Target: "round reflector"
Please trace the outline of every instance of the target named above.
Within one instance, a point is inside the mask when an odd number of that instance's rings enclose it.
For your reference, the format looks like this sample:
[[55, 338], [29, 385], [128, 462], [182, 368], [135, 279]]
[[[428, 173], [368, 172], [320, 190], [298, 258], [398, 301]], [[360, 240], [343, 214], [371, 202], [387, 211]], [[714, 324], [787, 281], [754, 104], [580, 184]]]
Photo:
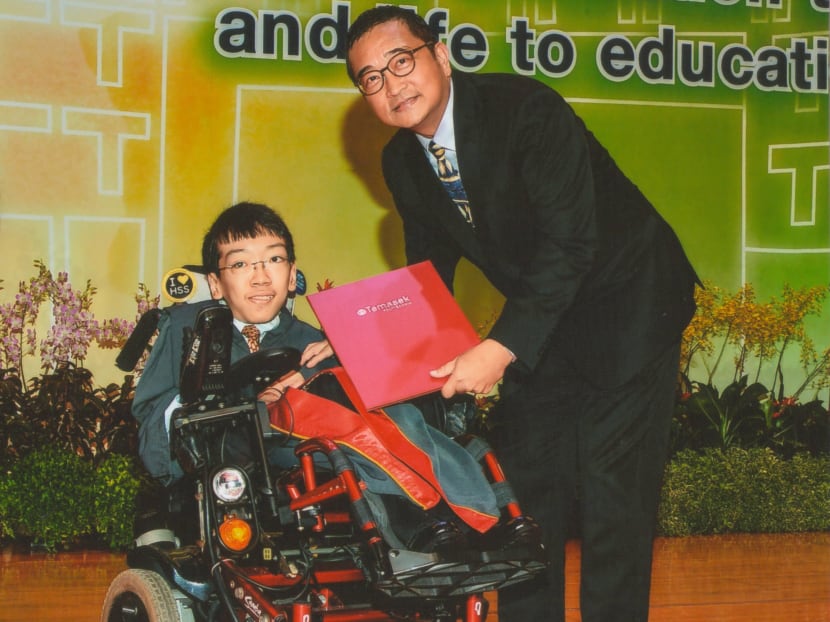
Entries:
[[236, 501], [244, 494], [246, 487], [246, 481], [242, 472], [235, 468], [223, 468], [214, 475], [212, 482], [214, 492], [219, 499], [225, 502], [231, 502]]

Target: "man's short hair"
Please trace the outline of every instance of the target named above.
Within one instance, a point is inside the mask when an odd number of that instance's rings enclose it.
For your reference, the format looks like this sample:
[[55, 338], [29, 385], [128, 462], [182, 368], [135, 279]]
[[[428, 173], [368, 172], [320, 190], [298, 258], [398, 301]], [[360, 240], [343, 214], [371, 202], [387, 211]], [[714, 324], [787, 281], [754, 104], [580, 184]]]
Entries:
[[346, 38], [346, 49], [347, 57], [346, 68], [350, 79], [355, 83], [356, 79], [353, 69], [348, 59], [348, 53], [357, 41], [373, 28], [379, 25], [395, 20], [404, 23], [413, 35], [426, 43], [433, 43], [438, 41], [437, 35], [429, 26], [422, 17], [412, 10], [392, 5], [383, 5], [366, 10], [357, 17], [349, 28]]
[[257, 237], [263, 235], [272, 234], [282, 238], [286, 246], [287, 258], [291, 263], [295, 263], [295, 252], [293, 238], [284, 220], [271, 208], [263, 204], [247, 202], [240, 202], [226, 209], [218, 216], [204, 237], [202, 247], [202, 263], [205, 270], [211, 273], [217, 273], [219, 268], [219, 244]]

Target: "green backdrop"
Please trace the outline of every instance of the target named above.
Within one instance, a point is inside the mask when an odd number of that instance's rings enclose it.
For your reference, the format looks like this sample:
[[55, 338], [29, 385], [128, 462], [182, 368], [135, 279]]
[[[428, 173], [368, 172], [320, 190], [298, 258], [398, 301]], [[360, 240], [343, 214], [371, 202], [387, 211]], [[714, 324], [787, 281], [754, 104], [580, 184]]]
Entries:
[[[344, 283], [403, 264], [400, 225], [380, 176], [378, 153], [391, 132], [374, 120], [347, 78], [338, 44], [350, 19], [374, 3], [327, 0], [238, 2], [195, 0], [32, 2], [6, 0], [0, 3], [0, 70], [4, 87], [0, 105], [0, 243], [12, 253], [0, 268], [0, 302], [11, 301], [18, 281], [33, 275], [32, 261], [42, 258], [53, 271], [66, 270], [77, 287], [90, 278], [98, 290], [93, 310], [100, 317], [133, 317], [138, 282], [159, 293], [162, 276], [172, 267], [197, 262], [201, 234], [218, 211], [237, 199], [265, 201], [280, 210], [294, 230], [301, 265], [313, 290], [317, 282]], [[451, 49], [456, 71], [516, 71], [535, 76], [562, 92], [631, 177], [675, 227], [702, 278], [733, 290], [748, 281], [763, 298], [779, 293], [785, 282], [795, 286], [830, 283], [830, 212], [828, 192], [828, 0], [685, 0], [413, 1], [406, 3], [438, 25]], [[501, 298], [467, 265], [457, 288], [462, 305], [475, 323], [485, 321], [500, 308]], [[94, 352], [87, 362], [101, 380], [117, 376], [111, 352]], [[809, 331], [818, 345], [830, 343], [830, 321], [812, 318]], [[298, 313], [314, 320], [303, 303]]]

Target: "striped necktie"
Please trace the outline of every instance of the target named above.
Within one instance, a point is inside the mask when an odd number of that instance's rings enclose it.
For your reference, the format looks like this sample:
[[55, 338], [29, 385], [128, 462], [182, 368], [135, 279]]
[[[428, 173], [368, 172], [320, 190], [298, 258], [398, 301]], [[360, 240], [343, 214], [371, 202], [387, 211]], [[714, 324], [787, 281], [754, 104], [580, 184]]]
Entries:
[[458, 172], [447, 157], [445, 148], [437, 144], [431, 140], [428, 147], [432, 154], [436, 159], [438, 167], [438, 177], [444, 185], [449, 195], [458, 208], [463, 218], [468, 224], [473, 225], [472, 214], [468, 200]]
[[241, 332], [247, 341], [250, 352], [255, 354], [259, 349], [259, 342], [260, 330], [254, 325], [247, 325], [242, 328]]

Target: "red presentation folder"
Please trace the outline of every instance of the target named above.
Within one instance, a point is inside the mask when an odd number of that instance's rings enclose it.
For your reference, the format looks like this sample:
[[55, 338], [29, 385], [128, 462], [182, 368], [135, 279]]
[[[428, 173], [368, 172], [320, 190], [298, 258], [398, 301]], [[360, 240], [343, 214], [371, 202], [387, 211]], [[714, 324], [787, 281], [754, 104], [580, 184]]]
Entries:
[[337, 356], [367, 409], [371, 410], [439, 390], [445, 380], [432, 378], [428, 373], [480, 342], [476, 332], [430, 262], [427, 261], [308, 295], [308, 300]]

